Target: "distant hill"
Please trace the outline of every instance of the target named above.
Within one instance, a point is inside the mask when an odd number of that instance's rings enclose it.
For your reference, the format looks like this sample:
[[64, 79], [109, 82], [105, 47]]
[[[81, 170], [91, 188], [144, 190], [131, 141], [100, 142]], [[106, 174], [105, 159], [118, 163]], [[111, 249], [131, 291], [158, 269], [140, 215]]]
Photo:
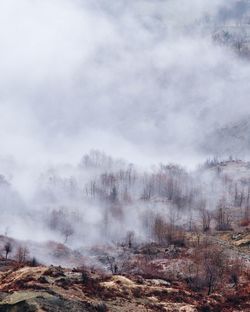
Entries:
[[209, 135], [205, 137], [204, 141], [201, 145], [202, 150], [208, 153], [219, 155], [232, 155], [247, 156], [250, 151], [250, 118], [246, 118], [235, 123], [231, 123], [223, 127], [212, 130]]

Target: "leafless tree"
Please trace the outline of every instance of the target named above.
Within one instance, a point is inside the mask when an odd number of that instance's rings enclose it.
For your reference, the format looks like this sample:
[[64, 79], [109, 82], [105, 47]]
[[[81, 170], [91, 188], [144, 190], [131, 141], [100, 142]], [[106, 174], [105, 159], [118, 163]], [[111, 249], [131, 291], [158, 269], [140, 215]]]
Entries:
[[27, 247], [23, 246], [21, 246], [17, 249], [16, 256], [16, 260], [20, 263], [25, 263], [27, 259], [28, 254], [29, 256], [29, 251]]
[[6, 261], [8, 258], [9, 253], [11, 253], [13, 249], [13, 247], [11, 243], [9, 242], [8, 242], [4, 245], [5, 257]]
[[223, 250], [215, 248], [207, 248], [203, 253], [202, 255], [203, 259], [203, 264], [205, 276], [205, 280], [207, 287], [207, 294], [209, 295], [215, 290], [218, 285], [222, 280], [226, 269], [226, 258]]
[[153, 230], [154, 235], [157, 241], [161, 244], [167, 243], [168, 241], [168, 226], [166, 222], [164, 221], [162, 217], [158, 215], [155, 219], [154, 221]]
[[118, 272], [118, 266], [114, 257], [109, 257], [108, 255], [107, 260], [107, 262], [109, 267], [109, 271], [110, 270], [112, 274], [117, 274]]
[[215, 218], [217, 225], [216, 224], [216, 229], [221, 231], [226, 230], [231, 230], [231, 217], [229, 208], [227, 206], [226, 202], [224, 198], [223, 198], [219, 201], [215, 215]]
[[61, 231], [65, 238], [64, 241], [65, 245], [66, 244], [70, 236], [74, 234], [74, 232], [73, 228], [69, 222], [65, 222], [62, 226]]
[[130, 231], [127, 233], [126, 242], [129, 248], [132, 248], [134, 241], [134, 239], [135, 235], [133, 231]]
[[217, 289], [223, 287], [226, 278], [228, 277], [227, 273], [228, 264], [228, 260], [225, 254], [223, 249], [214, 246], [206, 243], [202, 246], [197, 247], [193, 256], [193, 261], [188, 268], [190, 276], [186, 279], [189, 285], [193, 290], [206, 290], [208, 295], [209, 295]]
[[206, 232], [210, 230], [210, 226], [212, 217], [211, 212], [206, 209], [207, 208], [202, 208], [201, 210], [200, 208], [200, 213], [202, 224], [202, 228], [203, 232]]

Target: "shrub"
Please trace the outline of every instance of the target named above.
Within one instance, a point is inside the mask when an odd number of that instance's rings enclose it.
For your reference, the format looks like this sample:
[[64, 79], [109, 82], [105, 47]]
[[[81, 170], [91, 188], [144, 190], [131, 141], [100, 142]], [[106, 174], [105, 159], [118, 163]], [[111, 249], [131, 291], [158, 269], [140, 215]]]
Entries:
[[107, 312], [108, 310], [108, 309], [105, 303], [99, 303], [94, 305], [94, 310], [95, 308], [96, 312]]
[[87, 272], [83, 271], [81, 275], [81, 278], [82, 284], [87, 285], [89, 282], [89, 276]]
[[245, 227], [249, 226], [250, 224], [250, 220], [246, 219], [243, 219], [239, 224], [240, 226]]

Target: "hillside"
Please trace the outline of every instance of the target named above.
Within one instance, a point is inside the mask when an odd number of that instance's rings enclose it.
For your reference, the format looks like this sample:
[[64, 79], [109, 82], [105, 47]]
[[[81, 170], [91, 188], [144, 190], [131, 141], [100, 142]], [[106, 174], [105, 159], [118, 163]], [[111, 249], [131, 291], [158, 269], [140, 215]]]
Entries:
[[[26, 266], [14, 261], [10, 261], [4, 264], [2, 260], [0, 264], [0, 290], [1, 294], [0, 311], [7, 312], [72, 311], [101, 312], [109, 311], [117, 312], [134, 311], [138, 312], [173, 311], [191, 312], [218, 311], [222, 312], [235, 311], [250, 311], [250, 302], [249, 273], [240, 273], [240, 278], [236, 287], [233, 280], [221, 277], [225, 286], [217, 288], [213, 294], [207, 295], [205, 290], [195, 290], [193, 280], [185, 267], [192, 259], [193, 247], [166, 249], [156, 245], [146, 246], [139, 253], [133, 249], [129, 251], [131, 257], [125, 261], [126, 267], [119, 268], [120, 273], [112, 273], [104, 270], [84, 267], [76, 269], [66, 269], [54, 266]], [[147, 255], [142, 251], [146, 248], [152, 252]], [[202, 250], [202, 243], [198, 249]], [[249, 261], [247, 270], [249, 271]]]
[[250, 0], [9, 0], [0, 2], [0, 260], [0, 312], [231, 312], [250, 312], [250, 47]]

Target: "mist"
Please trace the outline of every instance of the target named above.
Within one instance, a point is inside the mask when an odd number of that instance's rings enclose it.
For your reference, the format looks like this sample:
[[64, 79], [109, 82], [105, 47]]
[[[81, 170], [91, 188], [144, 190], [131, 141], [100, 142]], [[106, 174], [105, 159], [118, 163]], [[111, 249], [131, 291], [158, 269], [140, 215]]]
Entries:
[[[209, 24], [209, 32], [202, 23], [205, 16], [211, 16], [215, 24], [223, 9], [230, 12], [230, 7], [234, 8], [233, 2], [219, 1], [192, 1], [188, 5], [180, 1], [138, 1], [134, 4], [119, 0], [112, 6], [106, 1], [64, 1], [10, 1], [1, 3], [1, 21], [2, 25], [0, 34], [1, 52], [1, 92], [0, 107], [2, 119], [0, 131], [1, 135], [1, 152], [3, 156], [10, 155], [22, 163], [76, 162], [84, 152], [94, 147], [116, 156], [126, 158], [132, 154], [134, 161], [148, 165], [161, 160], [174, 160], [188, 164], [204, 158], [200, 145], [212, 129], [238, 120], [250, 112], [247, 103], [248, 96], [249, 64], [229, 50], [213, 43]], [[180, 157], [180, 150], [184, 151]]]
[[[106, 207], [100, 199], [83, 197], [83, 190], [88, 183], [108, 171], [115, 172], [121, 169], [127, 170], [129, 163], [134, 163], [141, 178], [145, 169], [151, 175], [152, 165], [177, 163], [192, 171], [211, 154], [221, 157], [231, 155], [246, 158], [250, 148], [248, 141], [242, 134], [248, 131], [250, 126], [244, 123], [250, 114], [249, 97], [250, 73], [248, 47], [249, 6], [247, 1], [202, 0], [160, 0], [154, 1], [144, 0], [132, 1], [118, 0], [113, 3], [103, 0], [86, 1], [82, 0], [21, 0], [9, 0], [0, 2], [0, 117], [0, 172], [9, 185], [3, 191], [1, 206], [4, 220], [1, 231], [21, 239], [28, 239], [34, 230], [33, 239], [39, 241], [54, 240], [63, 241], [59, 233], [44, 227], [47, 221], [44, 211], [62, 210], [73, 223], [74, 213], [79, 217], [71, 243], [72, 247], [79, 247], [79, 243], [99, 243], [104, 230], [100, 228]], [[132, 203], [119, 224], [111, 218], [112, 227], [108, 236], [116, 236], [121, 230], [120, 238], [131, 229], [142, 241], [148, 235], [141, 222], [145, 209], [138, 203]], [[79, 168], [82, 156], [94, 149], [102, 151], [116, 159], [124, 158], [124, 164], [115, 168], [87, 169], [83, 172]], [[143, 191], [136, 184], [133, 196], [138, 199]], [[147, 209], [161, 214], [162, 206], [150, 203], [154, 208]], [[75, 183], [73, 195], [68, 193], [71, 177]], [[128, 225], [137, 219], [132, 230]], [[238, 48], [239, 32], [242, 45]], [[53, 191], [48, 190], [53, 183]]]

